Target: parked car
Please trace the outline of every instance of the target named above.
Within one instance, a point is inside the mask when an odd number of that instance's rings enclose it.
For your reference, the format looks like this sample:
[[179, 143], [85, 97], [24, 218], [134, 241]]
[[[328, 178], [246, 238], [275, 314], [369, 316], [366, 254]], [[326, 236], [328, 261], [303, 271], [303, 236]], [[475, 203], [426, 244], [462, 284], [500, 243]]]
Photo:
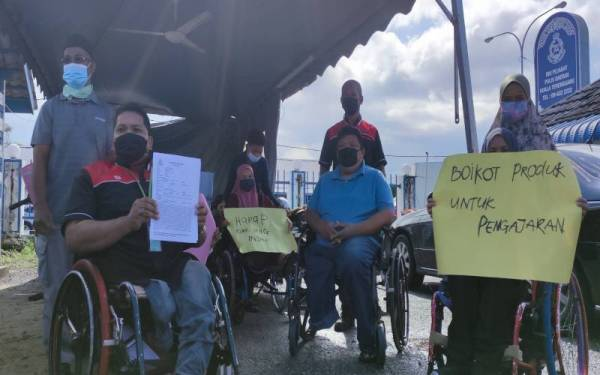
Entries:
[[[580, 282], [590, 317], [593, 312], [600, 311], [600, 145], [576, 144], [558, 145], [558, 151], [571, 161], [579, 183], [583, 197], [587, 199], [590, 208], [582, 223], [578, 241], [574, 265], [574, 270]], [[426, 209], [422, 209], [400, 217], [391, 225], [395, 229], [394, 246], [403, 256], [408, 269], [407, 274], [409, 288], [417, 288], [422, 284], [424, 275], [437, 276], [437, 272], [432, 220]]]

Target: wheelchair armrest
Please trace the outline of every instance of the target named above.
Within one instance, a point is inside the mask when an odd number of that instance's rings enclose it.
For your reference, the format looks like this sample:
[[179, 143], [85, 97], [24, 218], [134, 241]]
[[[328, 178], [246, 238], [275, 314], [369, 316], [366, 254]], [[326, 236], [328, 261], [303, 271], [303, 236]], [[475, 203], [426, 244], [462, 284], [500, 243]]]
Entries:
[[134, 284], [133, 285], [134, 289], [138, 299], [143, 299], [147, 298], [147, 295], [145, 290], [142, 286]]

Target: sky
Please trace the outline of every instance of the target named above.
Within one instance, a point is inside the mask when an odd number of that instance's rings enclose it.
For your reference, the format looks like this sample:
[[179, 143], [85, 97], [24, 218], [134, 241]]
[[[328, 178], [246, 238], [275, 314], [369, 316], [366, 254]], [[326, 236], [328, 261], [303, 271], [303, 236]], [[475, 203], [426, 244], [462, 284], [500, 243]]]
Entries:
[[[452, 57], [453, 47], [452, 26], [433, 0], [417, 0], [411, 13], [394, 17], [384, 32], [376, 32], [364, 46], [358, 46], [349, 58], [344, 57], [333, 67], [328, 68], [313, 84], [282, 102], [278, 144], [320, 149], [326, 129], [342, 118], [343, 112], [339, 103], [340, 87], [345, 80], [352, 78], [359, 80], [363, 88], [364, 103], [360, 111], [364, 118], [378, 127], [386, 155], [423, 155], [417, 159], [389, 157], [388, 173], [398, 173], [404, 164], [424, 160], [424, 155], [445, 155], [466, 152], [464, 126], [454, 124], [453, 67]], [[498, 109], [498, 86], [506, 75], [518, 72], [520, 68], [518, 44], [512, 37], [500, 37], [488, 44], [483, 41], [486, 37], [506, 31], [512, 31], [521, 36], [531, 21], [539, 14], [555, 5], [560, 1], [532, 0], [507, 1], [495, 0], [464, 0], [465, 17], [474, 97], [475, 115], [479, 140], [485, 135]], [[600, 8], [595, 0], [569, 0], [565, 11], [579, 14], [588, 22], [590, 41], [590, 77], [592, 82], [600, 78], [600, 28], [592, 22], [600, 18]], [[12, 142], [29, 144], [35, 116], [7, 114], [7, 122], [13, 129], [9, 137]], [[533, 52], [535, 37], [545, 17], [534, 24], [525, 42], [525, 72], [534, 87]], [[279, 158], [318, 159], [319, 152], [279, 147]]]
[[[286, 100], [282, 104], [278, 143], [320, 149], [326, 129], [342, 118], [343, 112], [339, 103], [340, 88], [345, 79], [354, 78], [362, 83], [364, 100], [361, 112], [364, 118], [378, 127], [385, 153], [397, 155], [444, 155], [466, 152], [465, 132], [462, 122], [457, 126], [454, 121], [453, 60], [453, 41], [452, 26], [433, 0], [417, 0], [411, 13], [394, 17], [385, 31], [375, 33], [365, 46], [358, 46], [349, 58], [342, 58], [335, 67], [331, 67], [310, 86]], [[539, 14], [561, 1], [522, 0], [516, 1], [464, 0], [465, 17], [474, 97], [475, 115], [479, 140], [484, 137], [498, 109], [499, 84], [506, 75], [520, 72], [519, 46], [513, 37], [500, 37], [487, 44], [484, 38], [506, 31], [512, 31], [521, 36], [531, 21]], [[592, 82], [600, 78], [600, 27], [593, 22], [600, 18], [600, 9], [597, 0], [577, 1], [569, 0], [567, 6], [562, 10], [578, 14], [587, 21], [590, 35], [590, 77]], [[526, 39], [524, 72], [534, 88], [534, 40], [545, 17], [535, 23]], [[289, 158], [318, 159], [318, 152], [280, 148], [278, 157]], [[402, 165], [425, 159], [390, 158], [387, 169], [389, 173], [398, 173]]]

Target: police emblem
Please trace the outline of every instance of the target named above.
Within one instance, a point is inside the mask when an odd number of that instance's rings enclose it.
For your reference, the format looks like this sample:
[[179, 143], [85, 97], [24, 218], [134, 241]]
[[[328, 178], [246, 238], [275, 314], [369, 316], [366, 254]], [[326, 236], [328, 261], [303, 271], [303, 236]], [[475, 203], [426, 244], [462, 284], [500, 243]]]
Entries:
[[566, 53], [563, 40], [560, 37], [560, 33], [554, 33], [549, 48], [548, 57], [548, 61], [553, 64], [556, 64], [562, 60]]

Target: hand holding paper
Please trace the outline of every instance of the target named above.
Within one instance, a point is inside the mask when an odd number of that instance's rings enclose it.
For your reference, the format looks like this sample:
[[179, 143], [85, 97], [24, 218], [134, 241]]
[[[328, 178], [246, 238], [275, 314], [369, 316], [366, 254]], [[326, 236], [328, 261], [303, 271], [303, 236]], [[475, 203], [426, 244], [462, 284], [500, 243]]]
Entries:
[[230, 208], [225, 210], [225, 217], [228, 222], [227, 229], [231, 234], [240, 252], [245, 253], [257, 251], [262, 252], [283, 253], [287, 254], [297, 250], [297, 245], [292, 235], [288, 229], [288, 224], [286, 212], [282, 209], [268, 208]]
[[152, 220], [150, 227], [150, 239], [156, 241], [165, 241], [187, 243], [198, 243], [198, 217], [195, 209], [197, 202], [200, 183], [201, 160], [199, 159], [159, 153], [153, 153], [153, 159], [151, 180], [152, 186], [152, 197], [157, 203], [160, 215], [157, 220]]
[[571, 273], [582, 214], [576, 202], [581, 195], [576, 177], [569, 161], [556, 152], [546, 151], [531, 152], [457, 155], [445, 159], [433, 196], [436, 204], [433, 208], [433, 222], [438, 270], [442, 274], [449, 274], [536, 280], [561, 283], [568, 282]]

